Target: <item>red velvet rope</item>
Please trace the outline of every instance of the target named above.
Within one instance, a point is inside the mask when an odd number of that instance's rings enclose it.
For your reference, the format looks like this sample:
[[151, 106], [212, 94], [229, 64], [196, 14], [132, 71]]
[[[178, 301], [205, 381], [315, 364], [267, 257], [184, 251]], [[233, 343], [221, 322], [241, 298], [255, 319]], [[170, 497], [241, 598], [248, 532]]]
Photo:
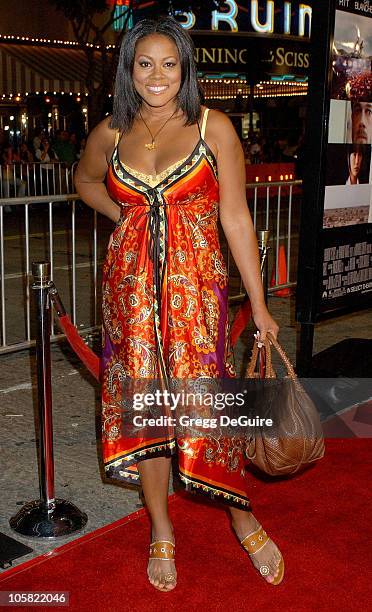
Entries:
[[231, 327], [231, 343], [234, 347], [240, 336], [248, 324], [251, 318], [251, 314], [252, 314], [250, 301], [247, 296], [237, 312]]
[[100, 377], [99, 357], [87, 346], [75, 327], [67, 314], [59, 316], [58, 320], [64, 332], [71, 347], [97, 381]]

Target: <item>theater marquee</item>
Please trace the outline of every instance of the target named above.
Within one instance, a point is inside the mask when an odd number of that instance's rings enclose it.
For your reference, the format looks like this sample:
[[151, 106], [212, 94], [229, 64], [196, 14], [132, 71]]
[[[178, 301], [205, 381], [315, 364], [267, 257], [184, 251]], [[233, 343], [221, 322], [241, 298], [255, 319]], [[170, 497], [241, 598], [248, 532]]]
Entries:
[[185, 29], [208, 29], [212, 31], [249, 32], [260, 34], [271, 34], [304, 37], [309, 37], [311, 32], [311, 25], [312, 9], [309, 3], [290, 2], [281, 0], [277, 1], [271, 0], [264, 1], [260, 0], [246, 0], [238, 3], [234, 0], [225, 0], [223, 9], [213, 11], [208, 15], [197, 19], [192, 11], [178, 12], [178, 19]]

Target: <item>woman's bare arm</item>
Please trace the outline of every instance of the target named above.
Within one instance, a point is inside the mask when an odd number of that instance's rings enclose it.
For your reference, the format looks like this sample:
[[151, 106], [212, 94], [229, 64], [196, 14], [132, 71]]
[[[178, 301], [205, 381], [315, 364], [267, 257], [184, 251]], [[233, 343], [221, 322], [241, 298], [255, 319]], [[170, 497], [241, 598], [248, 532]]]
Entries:
[[83, 201], [89, 206], [106, 216], [116, 223], [119, 219], [120, 213], [120, 208], [110, 197], [105, 186], [104, 182], [108, 167], [108, 162], [111, 156], [114, 145], [115, 137], [115, 130], [109, 129], [109, 117], [101, 122], [93, 129], [88, 138], [85, 150], [76, 170], [74, 179], [76, 190]]
[[257, 240], [246, 198], [246, 180], [244, 155], [242, 147], [234, 128], [226, 115], [217, 111], [212, 111], [207, 126], [207, 138], [209, 133], [216, 146], [220, 194], [220, 216], [221, 224], [234, 259], [240, 273], [251, 302], [253, 318], [263, 338], [268, 330], [276, 336], [279, 328], [271, 316], [266, 307], [261, 277], [259, 253]]

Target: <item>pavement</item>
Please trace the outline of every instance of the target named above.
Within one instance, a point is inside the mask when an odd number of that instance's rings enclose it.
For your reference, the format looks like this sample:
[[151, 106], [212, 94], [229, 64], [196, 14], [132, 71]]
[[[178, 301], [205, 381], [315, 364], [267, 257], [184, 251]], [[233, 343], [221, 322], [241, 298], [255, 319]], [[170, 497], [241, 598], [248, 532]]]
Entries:
[[[139, 509], [142, 505], [138, 490], [129, 489], [123, 486], [104, 483], [97, 442], [99, 434], [100, 392], [98, 385], [64, 342], [52, 344], [52, 370], [55, 482], [56, 497], [68, 499], [88, 514], [88, 522], [84, 530], [69, 537], [47, 540], [27, 538], [14, 533], [9, 526], [9, 519], [27, 502], [39, 498], [35, 417], [37, 398], [35, 352], [31, 349], [0, 356], [1, 371], [0, 380], [0, 412], [2, 424], [0, 435], [2, 464], [1, 475], [0, 531], [32, 547], [33, 552], [12, 562], [16, 565], [121, 518]], [[372, 336], [372, 309], [343, 316], [317, 324], [315, 330], [314, 353], [318, 353], [344, 339]], [[294, 319], [294, 298], [269, 297], [269, 308], [280, 327], [280, 341], [291, 360], [295, 362], [296, 343], [299, 326]], [[235, 353], [238, 368], [248, 361], [253, 330], [251, 325], [238, 342]], [[91, 345], [97, 344], [97, 337], [90, 337]]]

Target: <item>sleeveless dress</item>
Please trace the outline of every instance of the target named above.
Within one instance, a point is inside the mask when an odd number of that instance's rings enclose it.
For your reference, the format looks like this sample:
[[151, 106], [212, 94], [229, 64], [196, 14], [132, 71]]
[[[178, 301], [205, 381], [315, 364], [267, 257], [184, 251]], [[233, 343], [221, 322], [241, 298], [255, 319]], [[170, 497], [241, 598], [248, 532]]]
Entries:
[[124, 165], [119, 158], [118, 136], [107, 174], [107, 188], [111, 198], [121, 207], [121, 216], [113, 233], [103, 269], [103, 345], [101, 363], [102, 401], [102, 450], [106, 477], [130, 484], [140, 484], [137, 462], [153, 457], [177, 455], [179, 477], [188, 490], [202, 493], [240, 508], [248, 509], [250, 505], [247, 495], [244, 447], [242, 440], [231, 437], [176, 435], [173, 426], [166, 427], [154, 436], [129, 432], [125, 423], [125, 413], [130, 413], [125, 383], [132, 380], [171, 379], [205, 380], [236, 377], [229, 341], [228, 300], [228, 275], [219, 244], [218, 225], [219, 190], [216, 159], [204, 139], [208, 110], [206, 108], [199, 131], [200, 138], [191, 154], [155, 177], [146, 175]]

